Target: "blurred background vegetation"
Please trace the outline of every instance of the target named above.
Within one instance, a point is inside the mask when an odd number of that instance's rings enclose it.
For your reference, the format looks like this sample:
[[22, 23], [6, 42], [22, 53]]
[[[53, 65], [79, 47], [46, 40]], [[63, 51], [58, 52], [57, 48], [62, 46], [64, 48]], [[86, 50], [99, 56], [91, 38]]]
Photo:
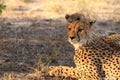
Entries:
[[[120, 9], [120, 0], [4, 0], [4, 1], [7, 6], [7, 8], [6, 12], [8, 13], [4, 13], [4, 16], [7, 15], [5, 16], [9, 15], [9, 16], [16, 13], [17, 11], [14, 10], [20, 10], [29, 17], [29, 16], [33, 17], [40, 16], [42, 18], [59, 18], [64, 17], [65, 14], [71, 14], [75, 12], [79, 12], [84, 14], [87, 15], [93, 16], [95, 18], [99, 20], [109, 20], [107, 19], [112, 20], [119, 21], [120, 19], [120, 14], [119, 16], [120, 12], [119, 13]], [[14, 12], [11, 12], [12, 11]]]
[[26, 3], [30, 3], [34, 1], [35, 0], [19, 0], [22, 1]]
[[0, 3], [0, 14], [2, 14], [2, 12], [6, 7], [6, 5], [5, 5], [3, 0], [1, 0]]
[[0, 13], [1, 15], [4, 8], [5, 10], [6, 6], [5, 4], [0, 4]]

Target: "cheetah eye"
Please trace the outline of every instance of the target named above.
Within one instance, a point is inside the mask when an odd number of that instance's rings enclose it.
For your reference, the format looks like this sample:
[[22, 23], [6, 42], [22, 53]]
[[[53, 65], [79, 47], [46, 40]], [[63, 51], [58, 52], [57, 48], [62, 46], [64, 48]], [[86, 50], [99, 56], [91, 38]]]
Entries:
[[79, 21], [81, 19], [78, 17], [75, 19]]
[[68, 28], [69, 32], [71, 29], [72, 28]]
[[80, 32], [84, 29], [78, 29], [78, 32]]

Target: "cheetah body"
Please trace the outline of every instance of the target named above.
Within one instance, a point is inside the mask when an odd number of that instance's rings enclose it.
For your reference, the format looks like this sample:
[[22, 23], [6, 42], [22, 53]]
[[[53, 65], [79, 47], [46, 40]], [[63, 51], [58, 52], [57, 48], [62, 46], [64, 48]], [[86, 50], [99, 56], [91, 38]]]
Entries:
[[68, 38], [69, 42], [73, 45], [75, 49], [74, 62], [76, 66], [75, 68], [66, 66], [51, 66], [48, 68], [49, 72], [48, 70], [49, 75], [59, 76], [70, 77], [83, 80], [120, 80], [120, 52], [111, 47], [111, 46], [104, 41], [102, 37], [98, 36], [98, 34], [93, 32], [91, 29], [91, 28], [94, 23], [95, 22], [90, 22], [86, 20], [80, 21], [80, 20], [78, 21], [74, 21], [68, 24], [67, 28], [68, 30]]

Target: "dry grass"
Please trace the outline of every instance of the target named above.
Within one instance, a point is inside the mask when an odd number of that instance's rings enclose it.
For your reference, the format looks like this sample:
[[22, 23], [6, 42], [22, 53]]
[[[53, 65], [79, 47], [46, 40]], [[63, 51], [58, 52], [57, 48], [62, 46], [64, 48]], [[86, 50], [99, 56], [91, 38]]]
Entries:
[[[52, 65], [56, 65], [60, 64], [67, 65], [70, 63], [73, 61], [67, 61], [67, 64], [66, 63], [66, 59], [68, 59], [73, 56], [68, 56], [65, 58], [66, 55], [70, 55], [70, 52], [71, 54], [73, 50], [71, 51], [63, 51], [68, 48], [69, 48], [70, 45], [68, 44], [64, 38], [65, 36], [65, 29], [64, 25], [61, 24], [65, 24], [59, 20], [53, 20], [49, 22], [49, 20], [40, 20], [40, 22], [39, 23], [35, 23], [31, 21], [31, 25], [28, 25], [29, 27], [19, 25], [17, 28], [15, 23], [14, 25], [13, 22], [9, 23], [9, 24], [5, 21], [0, 27], [0, 68], [0, 79], [5, 80], [33, 80], [35, 79], [46, 80], [50, 79], [53, 80], [51, 77], [45, 76], [41, 73], [41, 70], [44, 69], [45, 66]], [[59, 56], [60, 58], [57, 57]], [[56, 80], [55, 78], [54, 80]], [[67, 53], [69, 54], [66, 54]]]

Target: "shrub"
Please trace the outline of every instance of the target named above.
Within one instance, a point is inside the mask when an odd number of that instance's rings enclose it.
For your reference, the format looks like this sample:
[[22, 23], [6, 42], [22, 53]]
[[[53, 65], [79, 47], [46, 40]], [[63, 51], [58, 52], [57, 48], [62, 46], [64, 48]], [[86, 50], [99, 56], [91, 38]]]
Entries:
[[2, 12], [6, 7], [6, 5], [4, 4], [0, 4], [0, 14], [2, 14]]

